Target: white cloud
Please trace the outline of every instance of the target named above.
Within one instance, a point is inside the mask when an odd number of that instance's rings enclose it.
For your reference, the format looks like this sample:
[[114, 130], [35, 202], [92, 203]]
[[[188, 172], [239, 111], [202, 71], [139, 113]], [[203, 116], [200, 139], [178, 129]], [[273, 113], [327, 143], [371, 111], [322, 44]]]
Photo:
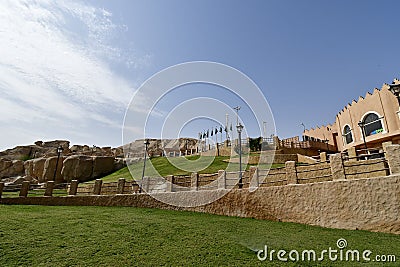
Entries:
[[[112, 42], [125, 27], [112, 23], [112, 13], [80, 2], [47, 0], [31, 1], [2, 0], [0, 6], [0, 85], [0, 123], [14, 123], [35, 131], [35, 136], [52, 137], [51, 129], [55, 127], [64, 129], [68, 132], [90, 130], [90, 125], [99, 124], [120, 130], [122, 119], [115, 121], [117, 115], [122, 116], [134, 90], [132, 82], [117, 74], [110, 66], [110, 62], [117, 64], [134, 65], [135, 59], [125, 56], [123, 50]], [[3, 136], [0, 147], [8, 146], [15, 143], [10, 136]], [[49, 128], [38, 128], [34, 122], [38, 120]], [[145, 56], [137, 61], [143, 62]], [[85, 129], [76, 129], [84, 125]]]

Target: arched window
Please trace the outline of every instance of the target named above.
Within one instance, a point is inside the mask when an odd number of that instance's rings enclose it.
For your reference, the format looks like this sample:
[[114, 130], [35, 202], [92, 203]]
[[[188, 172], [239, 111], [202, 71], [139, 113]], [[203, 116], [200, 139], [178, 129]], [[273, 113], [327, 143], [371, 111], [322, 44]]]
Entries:
[[346, 144], [350, 144], [349, 143], [353, 142], [353, 138], [350, 126], [348, 125], [347, 124], [344, 128], [343, 134]]
[[383, 128], [381, 120], [377, 114], [373, 113], [370, 113], [366, 115], [363, 122], [364, 126], [365, 135], [368, 136], [383, 132]]

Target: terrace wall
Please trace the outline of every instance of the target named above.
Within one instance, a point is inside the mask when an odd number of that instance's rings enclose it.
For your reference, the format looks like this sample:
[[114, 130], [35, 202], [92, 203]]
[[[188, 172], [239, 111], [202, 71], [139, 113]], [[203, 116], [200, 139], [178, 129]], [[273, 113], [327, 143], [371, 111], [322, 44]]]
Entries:
[[[246, 190], [232, 190], [218, 200], [210, 204], [198, 207], [190, 208], [171, 206], [158, 201], [150, 195], [145, 194], [82, 196], [50, 197], [34, 197], [4, 198], [0, 199], [1, 204], [57, 205], [117, 206], [132, 206], [137, 207], [195, 211], [222, 215], [246, 217], [279, 221], [293, 222], [335, 228], [370, 230], [400, 234], [400, 175], [389, 176], [369, 179], [357, 179], [307, 184], [297, 184], [281, 186], [262, 187], [253, 192]], [[196, 194], [200, 197], [208, 198], [221, 190], [200, 191], [165, 193], [154, 194], [167, 194], [179, 198], [187, 198], [189, 194]]]

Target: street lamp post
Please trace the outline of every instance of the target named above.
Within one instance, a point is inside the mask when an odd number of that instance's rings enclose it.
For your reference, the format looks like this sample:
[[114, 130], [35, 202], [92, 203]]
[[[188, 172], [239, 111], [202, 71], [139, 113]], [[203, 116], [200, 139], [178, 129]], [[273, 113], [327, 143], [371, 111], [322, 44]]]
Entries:
[[145, 143], [144, 141], [145, 146], [144, 155], [144, 161], [142, 174], [141, 181], [142, 181], [141, 184], [141, 188], [140, 186], [139, 193], [143, 192], [142, 191], [143, 181], [145, 173], [146, 163], [147, 155], [147, 151], [149, 144], [150, 144], [149, 139], [146, 139]]
[[306, 128], [304, 124], [304, 123], [299, 124], [302, 126], [303, 126], [303, 134], [302, 138], [303, 136], [303, 141], [305, 141], [304, 133], [305, 133]]
[[63, 150], [62, 146], [60, 145], [57, 149], [57, 159], [55, 168], [53, 178], [54, 183], [56, 180], [56, 176], [58, 167], [58, 163], [60, 158], [60, 156]]
[[361, 129], [362, 131], [362, 135], [365, 148], [367, 154], [368, 152], [368, 151], [365, 135], [365, 126], [364, 122], [360, 121], [359, 120], [358, 125]]
[[[236, 110], [236, 117], [237, 121], [236, 125], [239, 125], [239, 115], [238, 117], [239, 110], [242, 108], [239, 106], [237, 106], [232, 109]], [[233, 140], [233, 135], [232, 138]]]
[[97, 149], [96, 145], [93, 145], [91, 151], [92, 156], [94, 153], [96, 153]]
[[239, 189], [241, 189], [243, 188], [242, 171], [242, 154], [241, 139], [241, 135], [243, 128], [243, 124], [242, 126], [240, 122], [236, 127], [237, 127], [239, 146], [239, 185], [238, 183]]

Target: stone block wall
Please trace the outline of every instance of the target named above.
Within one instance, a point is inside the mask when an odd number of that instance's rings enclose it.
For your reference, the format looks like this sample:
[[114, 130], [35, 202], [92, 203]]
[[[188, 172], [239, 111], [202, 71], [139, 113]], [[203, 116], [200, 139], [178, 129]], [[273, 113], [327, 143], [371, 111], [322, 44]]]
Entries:
[[[386, 232], [400, 234], [400, 211], [399, 207], [400, 183], [400, 174], [370, 179], [339, 180], [321, 183], [305, 184], [294, 184], [283, 186], [263, 187], [251, 192], [247, 190], [236, 190], [226, 191], [226, 195], [214, 202], [203, 206], [188, 208], [172, 206], [161, 202], [147, 194], [111, 195], [52, 197], [34, 197], [4, 198], [0, 199], [0, 204], [58, 205], [115, 206], [127, 206], [203, 212], [215, 214], [300, 223], [332, 228], [355, 229]], [[218, 190], [193, 191], [153, 194], [159, 199], [166, 196], [170, 198], [185, 199], [195, 196], [202, 199], [211, 198], [225, 189]]]
[[384, 159], [373, 159], [366, 162], [362, 161], [352, 161], [344, 162], [344, 167], [346, 178], [347, 179], [369, 178], [376, 177], [385, 176], [389, 174], [389, 169], [387, 163]]

